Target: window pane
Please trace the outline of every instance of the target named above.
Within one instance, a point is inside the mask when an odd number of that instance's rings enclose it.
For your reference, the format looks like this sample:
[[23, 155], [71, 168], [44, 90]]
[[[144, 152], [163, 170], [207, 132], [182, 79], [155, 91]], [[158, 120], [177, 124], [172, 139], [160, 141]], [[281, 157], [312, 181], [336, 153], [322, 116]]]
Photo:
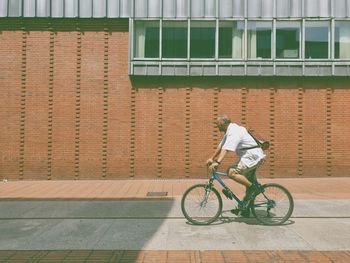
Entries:
[[224, 58], [243, 59], [243, 48], [244, 40], [243, 36], [244, 30], [244, 22], [240, 21], [234, 21], [230, 22], [220, 22], [219, 31], [219, 58]]
[[300, 22], [277, 22], [276, 27], [276, 58], [299, 58], [300, 38]]
[[190, 58], [215, 58], [215, 22], [199, 22], [193, 21], [195, 22], [191, 22], [190, 39]]
[[135, 21], [135, 48], [134, 53], [136, 58], [155, 58], [159, 57], [159, 22], [153, 22]]
[[311, 21], [313, 22], [307, 21], [305, 29], [305, 59], [312, 59], [329, 58], [328, 54], [329, 46], [328, 41], [329, 23], [321, 21]]
[[163, 22], [162, 39], [162, 57], [167, 58], [187, 58], [187, 22]]
[[350, 21], [336, 21], [335, 24], [335, 58], [340, 59], [350, 59]]
[[271, 40], [272, 26], [272, 22], [249, 22], [248, 25], [248, 58], [271, 58]]

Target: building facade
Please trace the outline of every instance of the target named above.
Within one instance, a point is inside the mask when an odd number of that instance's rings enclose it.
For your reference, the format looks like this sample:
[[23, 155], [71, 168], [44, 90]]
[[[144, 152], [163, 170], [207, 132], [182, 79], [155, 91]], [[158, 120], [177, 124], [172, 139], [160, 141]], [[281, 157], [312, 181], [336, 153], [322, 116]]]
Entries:
[[[221, 136], [213, 125], [216, 115], [226, 113], [234, 121], [249, 127], [271, 141], [272, 146], [267, 155], [267, 161], [260, 171], [260, 177], [304, 177], [349, 176], [350, 163], [346, 148], [350, 145], [350, 81], [350, 0], [58, 0], [0, 0], [0, 74], [1, 104], [0, 173], [2, 178], [18, 180], [43, 179], [201, 178], [206, 177], [205, 162], [217, 146]], [[222, 165], [227, 166], [236, 159], [232, 153]]]

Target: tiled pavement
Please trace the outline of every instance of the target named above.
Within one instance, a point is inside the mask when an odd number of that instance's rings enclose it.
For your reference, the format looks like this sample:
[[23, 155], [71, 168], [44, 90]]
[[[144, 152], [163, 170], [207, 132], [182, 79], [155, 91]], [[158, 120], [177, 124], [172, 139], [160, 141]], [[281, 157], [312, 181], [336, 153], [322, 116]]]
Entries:
[[[157, 263], [168, 262], [204, 262], [290, 262], [350, 262], [350, 251], [226, 251], [193, 251], [170, 251], [160, 250], [156, 251], [146, 250], [135, 251], [125, 250], [45, 250], [25, 251], [12, 250], [8, 251], [0, 251], [0, 262], [124, 262]], [[108, 180], [94, 181], [6, 181], [0, 182], [0, 200], [110, 200], [126, 200], [177, 199], [181, 198], [182, 193], [192, 184], [205, 182], [205, 179], [191, 180], [126, 180], [112, 181]], [[350, 178], [299, 178], [295, 179], [261, 179], [261, 183], [277, 182], [289, 189], [295, 199], [350, 199]], [[243, 188], [230, 181], [226, 181], [238, 195], [243, 195]], [[147, 192], [168, 192], [166, 197], [148, 197]]]
[[72, 251], [68, 250], [66, 251], [0, 251], [0, 262], [16, 262], [20, 263], [25, 262], [35, 263], [44, 262], [48, 263], [67, 262], [72, 262], [98, 263], [107, 262], [130, 263], [182, 263], [186, 262], [197, 263], [209, 263], [224, 262], [228, 263], [261, 262], [284, 262], [288, 263], [309, 262], [329, 262], [346, 263], [350, 262], [350, 252], [342, 251], [251, 251], [132, 251], [110, 250], [102, 251], [86, 250]]
[[[158, 199], [179, 199], [187, 188], [196, 183], [203, 183], [207, 181], [206, 179], [199, 179], [195, 180], [189, 179], [167, 180], [162, 179], [154, 180], [137, 180], [95, 180], [37, 181], [6, 181], [0, 182], [0, 200], [37, 200], [35, 199], [50, 200], [70, 199], [77, 200], [104, 200], [112, 199], [117, 200]], [[350, 199], [350, 177], [344, 177], [332, 178], [322, 178], [260, 179], [261, 183], [267, 183], [272, 182], [279, 183], [286, 187], [292, 194], [295, 199]], [[242, 196], [244, 188], [231, 180], [227, 178], [225, 181], [238, 196]], [[148, 192], [168, 192], [165, 197], [146, 196]], [[217, 189], [221, 189], [220, 185]]]

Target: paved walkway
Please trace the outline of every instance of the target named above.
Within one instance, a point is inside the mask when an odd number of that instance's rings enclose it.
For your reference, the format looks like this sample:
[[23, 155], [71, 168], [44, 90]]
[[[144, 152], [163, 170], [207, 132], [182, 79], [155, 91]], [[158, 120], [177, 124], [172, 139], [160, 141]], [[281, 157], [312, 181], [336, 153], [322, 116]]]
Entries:
[[[187, 188], [196, 183], [205, 183], [207, 179], [200, 179], [194, 180], [190, 179], [172, 180], [161, 179], [157, 180], [135, 180], [71, 180], [53, 181], [14, 181], [0, 182], [0, 200], [30, 200], [43, 199], [48, 200], [65, 199], [82, 200], [80, 199], [95, 200], [93, 199], [105, 200], [112, 199], [119, 200], [168, 199], [179, 199]], [[267, 183], [272, 182], [279, 183], [286, 187], [292, 194], [295, 199], [350, 199], [350, 178], [343, 177], [337, 178], [317, 178], [261, 179], [260, 183]], [[224, 180], [238, 196], [243, 196], [244, 187], [241, 186], [229, 179]], [[153, 193], [166, 192], [166, 196], [148, 196], [149, 192]], [[219, 190], [222, 186], [216, 184]]]
[[[221, 221], [207, 227], [200, 227], [187, 224], [181, 213], [179, 202], [184, 191], [190, 186], [196, 183], [205, 183], [206, 179], [190, 180], [156, 180], [82, 181], [16, 181], [0, 182], [0, 262], [113, 262], [130, 263], [209, 262], [350, 262], [350, 178], [296, 178], [294, 179], [261, 179], [261, 183], [275, 182], [284, 185], [292, 194], [295, 200], [295, 210], [289, 224], [276, 227], [266, 227], [257, 225], [253, 218], [247, 219], [238, 218], [229, 213], [223, 214]], [[231, 181], [226, 181], [239, 196], [243, 195], [244, 188]], [[150, 196], [149, 193], [166, 193], [166, 196]], [[232, 205], [225, 200], [224, 206], [228, 208]]]

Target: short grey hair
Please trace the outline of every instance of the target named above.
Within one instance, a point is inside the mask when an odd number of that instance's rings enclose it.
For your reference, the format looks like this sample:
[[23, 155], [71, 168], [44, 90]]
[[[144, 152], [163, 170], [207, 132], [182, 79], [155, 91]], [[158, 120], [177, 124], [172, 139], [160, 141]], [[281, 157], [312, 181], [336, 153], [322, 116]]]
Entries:
[[222, 121], [226, 124], [230, 124], [231, 122], [230, 118], [226, 115], [220, 115], [217, 117], [217, 121]]

